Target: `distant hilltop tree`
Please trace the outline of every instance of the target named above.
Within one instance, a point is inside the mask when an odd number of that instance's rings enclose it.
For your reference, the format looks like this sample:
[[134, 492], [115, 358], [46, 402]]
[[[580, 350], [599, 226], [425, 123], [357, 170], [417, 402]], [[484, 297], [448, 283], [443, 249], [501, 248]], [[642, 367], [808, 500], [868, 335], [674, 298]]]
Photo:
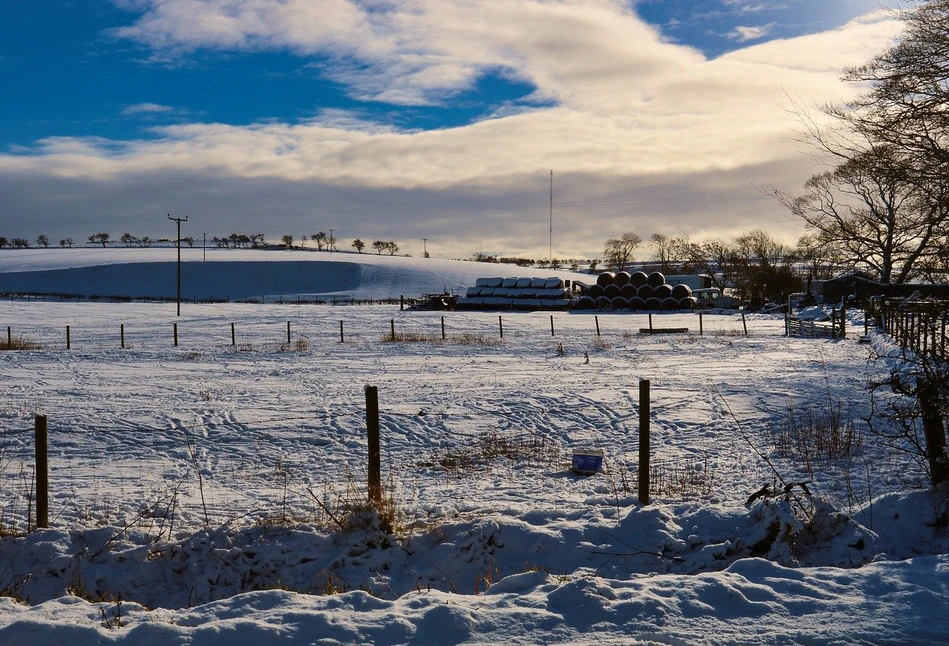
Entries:
[[356, 238], [358, 239], [354, 239], [351, 246], [356, 249], [358, 253], [362, 253], [362, 251], [365, 247], [365, 243], [360, 239]]
[[12, 247], [17, 248], [29, 248], [30, 244], [28, 240], [24, 238], [13, 238], [10, 243]]
[[324, 244], [327, 240], [327, 235], [322, 231], [311, 235], [310, 238], [317, 243], [318, 250], [322, 250]]
[[39, 235], [36, 240], [37, 245], [46, 248], [48, 248], [50, 244], [48, 236], [44, 235]]
[[5, 237], [0, 237], [0, 248], [6, 247], [8, 243], [8, 239]]
[[89, 236], [87, 241], [91, 244], [99, 244], [104, 248], [110, 241], [110, 234], [106, 233], [97, 233]]
[[74, 240], [70, 237], [59, 240], [59, 245], [64, 248], [68, 247], [71, 248], [74, 246]]
[[383, 251], [387, 252], [390, 256], [394, 256], [399, 250], [398, 244], [393, 241], [382, 241], [378, 240], [373, 242], [372, 247], [376, 250], [377, 254], [381, 255]]
[[287, 234], [282, 236], [281, 240], [284, 245], [289, 248], [293, 246], [294, 236], [289, 234]]
[[139, 239], [131, 234], [126, 232], [120, 237], [120, 241], [128, 247], [131, 247], [139, 242]]

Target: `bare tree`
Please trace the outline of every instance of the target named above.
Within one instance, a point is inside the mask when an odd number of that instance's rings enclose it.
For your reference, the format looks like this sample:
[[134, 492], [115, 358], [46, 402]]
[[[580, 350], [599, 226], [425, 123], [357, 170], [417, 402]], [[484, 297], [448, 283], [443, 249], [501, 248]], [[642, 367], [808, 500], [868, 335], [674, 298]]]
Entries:
[[797, 197], [772, 189], [771, 193], [809, 228], [814, 231], [816, 246], [839, 250], [852, 267], [869, 269], [884, 283], [903, 283], [914, 276], [916, 263], [934, 253], [933, 239], [947, 224], [949, 212], [944, 199], [930, 200], [927, 194], [921, 191], [912, 171], [898, 151], [890, 145], [877, 145], [848, 159], [831, 171], [814, 176], [806, 183], [804, 195]]
[[39, 235], [36, 240], [38, 246], [44, 247], [45, 248], [49, 248], [50, 244], [48, 236], [44, 235]]
[[281, 239], [283, 244], [288, 248], [293, 246], [294, 238], [291, 234], [284, 234]]
[[605, 244], [604, 254], [607, 264], [612, 268], [618, 270], [625, 270], [634, 258], [633, 252], [642, 242], [641, 237], [635, 233], [625, 233], [620, 238], [608, 239]]
[[362, 251], [365, 247], [365, 243], [360, 239], [356, 238], [358, 239], [354, 239], [351, 246], [356, 249], [358, 253], [362, 253]]

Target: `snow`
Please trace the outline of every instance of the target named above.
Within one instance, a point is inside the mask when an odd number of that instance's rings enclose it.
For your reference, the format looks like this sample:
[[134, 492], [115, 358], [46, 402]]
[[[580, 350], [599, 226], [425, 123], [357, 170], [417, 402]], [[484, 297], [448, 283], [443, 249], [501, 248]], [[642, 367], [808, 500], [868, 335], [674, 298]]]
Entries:
[[[4, 397], [0, 402], [0, 643], [62, 644], [635, 643], [945, 643], [949, 622], [946, 492], [931, 492], [913, 456], [881, 441], [861, 421], [871, 407], [866, 386], [892, 366], [882, 336], [870, 343], [786, 338], [781, 317], [748, 315], [721, 313], [705, 314], [702, 337], [692, 313], [653, 315], [661, 327], [690, 327], [689, 335], [642, 335], [646, 314], [553, 313], [530, 313], [401, 311], [398, 305], [337, 306], [291, 304], [294, 293], [344, 294], [363, 300], [472, 286], [478, 277], [562, 275], [476, 263], [345, 254], [209, 249], [208, 261], [227, 268], [214, 276], [214, 290], [236, 283], [274, 286], [287, 302], [184, 304], [179, 318], [172, 303], [0, 301], [0, 326], [42, 348], [0, 353]], [[34, 272], [54, 270], [62, 287], [80, 290], [110, 265], [109, 284], [143, 290], [174, 250], [48, 250], [0, 253], [0, 290]], [[840, 409], [861, 443], [845, 460], [777, 450], [781, 426], [789, 414]], [[384, 486], [395, 510], [391, 533], [377, 515], [346, 510], [365, 498], [365, 386], [379, 388]], [[50, 529], [29, 532], [34, 413], [48, 416], [51, 466]], [[649, 506], [637, 501], [638, 380], [651, 380], [653, 493]], [[576, 448], [604, 450], [604, 471], [586, 478], [569, 472], [571, 452]], [[319, 283], [291, 282], [300, 257], [320, 257]], [[802, 482], [788, 494], [745, 501], [762, 488]], [[388, 341], [392, 324], [410, 340]]]

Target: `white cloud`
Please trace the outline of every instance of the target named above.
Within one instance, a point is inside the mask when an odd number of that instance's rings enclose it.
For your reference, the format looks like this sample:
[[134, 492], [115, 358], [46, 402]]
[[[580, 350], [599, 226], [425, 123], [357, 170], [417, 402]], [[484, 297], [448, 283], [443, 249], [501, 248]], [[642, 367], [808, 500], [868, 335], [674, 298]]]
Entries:
[[170, 113], [175, 111], [174, 107], [153, 103], [145, 102], [126, 106], [121, 111], [121, 115], [125, 116], [146, 115], [153, 115], [157, 114]]
[[729, 38], [733, 39], [739, 42], [748, 42], [764, 38], [770, 34], [776, 24], [774, 21], [765, 25], [753, 27], [749, 26], [736, 26], [733, 31], [729, 34]]

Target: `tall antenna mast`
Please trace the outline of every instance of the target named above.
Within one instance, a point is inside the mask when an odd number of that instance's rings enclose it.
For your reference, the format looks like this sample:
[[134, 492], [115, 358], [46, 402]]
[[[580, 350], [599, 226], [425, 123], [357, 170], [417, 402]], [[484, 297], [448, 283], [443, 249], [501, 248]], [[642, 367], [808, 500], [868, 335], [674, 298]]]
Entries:
[[552, 233], [553, 229], [552, 222], [553, 196], [553, 171], [551, 168], [550, 173], [550, 189], [549, 212], [549, 252], [548, 261], [552, 263]]

